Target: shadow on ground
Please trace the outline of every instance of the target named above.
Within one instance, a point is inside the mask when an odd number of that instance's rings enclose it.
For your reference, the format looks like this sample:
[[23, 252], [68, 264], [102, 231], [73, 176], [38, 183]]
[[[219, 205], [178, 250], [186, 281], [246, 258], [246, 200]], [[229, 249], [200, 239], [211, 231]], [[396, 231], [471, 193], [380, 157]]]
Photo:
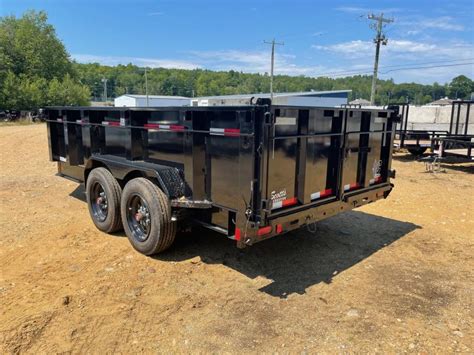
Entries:
[[[351, 211], [333, 217], [319, 223], [317, 232], [313, 234], [304, 228], [262, 242], [243, 250], [236, 249], [235, 242], [219, 234], [202, 228], [195, 228], [192, 233], [179, 233], [175, 245], [168, 251], [153, 258], [164, 261], [183, 261], [199, 256], [203, 262], [211, 264], [223, 264], [251, 278], [261, 276], [274, 281], [260, 290], [272, 296], [284, 298], [293, 293], [304, 294], [307, 288], [321, 282], [330, 283], [334, 275], [338, 274], [368, 257], [414, 230], [421, 227], [414, 224], [374, 215], [359, 211]], [[84, 186], [80, 185], [69, 195], [85, 202]], [[117, 232], [114, 236], [125, 236], [123, 232]]]
[[166, 253], [154, 257], [159, 260], [181, 261], [200, 256], [203, 262], [211, 264], [223, 264], [251, 278], [261, 276], [274, 281], [260, 290], [272, 296], [284, 298], [293, 293], [303, 294], [307, 288], [321, 282], [330, 283], [335, 275], [349, 268], [414, 230], [421, 227], [414, 224], [395, 220], [357, 211], [352, 211], [331, 218], [319, 223], [316, 235], [303, 229], [270, 239], [243, 250], [238, 250], [233, 242], [218, 234], [205, 230], [201, 230], [179, 236], [174, 246]]
[[86, 196], [84, 184], [80, 184], [68, 195], [79, 200], [86, 203]]

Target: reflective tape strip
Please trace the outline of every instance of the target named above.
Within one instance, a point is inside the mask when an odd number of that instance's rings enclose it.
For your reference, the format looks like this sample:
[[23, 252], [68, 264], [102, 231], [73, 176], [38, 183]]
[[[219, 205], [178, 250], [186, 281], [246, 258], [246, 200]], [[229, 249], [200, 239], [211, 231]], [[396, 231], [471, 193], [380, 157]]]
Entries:
[[157, 128], [159, 128], [159, 125], [157, 124], [145, 124], [144, 127], [148, 129]]
[[213, 135], [224, 135], [224, 129], [222, 128], [210, 128], [210, 134]]
[[274, 202], [272, 204], [272, 210], [281, 208], [297, 204], [298, 201], [296, 197], [294, 197], [292, 198]]
[[67, 162], [67, 159], [65, 157], [59, 156], [59, 160], [62, 162]]
[[60, 118], [57, 118], [57, 122], [62, 122], [64, 121]]
[[115, 126], [120, 126], [120, 122], [110, 121], [102, 121], [102, 125], [108, 126], [112, 126], [117, 127]]
[[311, 194], [311, 200], [313, 200], [326, 197], [332, 194], [332, 189], [327, 189], [322, 191], [316, 192]]
[[82, 124], [82, 120], [76, 120], [76, 123], [81, 124]]
[[344, 191], [348, 191], [359, 187], [359, 184], [357, 183], [350, 183], [352, 184], [348, 184], [344, 185]]
[[177, 125], [171, 125], [170, 128], [173, 131], [181, 131], [185, 130], [186, 127], [185, 126]]
[[158, 129], [162, 131], [183, 131], [187, 128], [185, 126], [179, 125], [151, 124], [145, 124], [144, 127], [148, 129]]
[[232, 128], [210, 128], [210, 134], [212, 135], [238, 136], [240, 135], [240, 129]]
[[371, 185], [376, 183], [380, 183], [382, 180], [382, 178], [383, 177], [379, 176], [374, 178], [369, 180], [369, 184]]

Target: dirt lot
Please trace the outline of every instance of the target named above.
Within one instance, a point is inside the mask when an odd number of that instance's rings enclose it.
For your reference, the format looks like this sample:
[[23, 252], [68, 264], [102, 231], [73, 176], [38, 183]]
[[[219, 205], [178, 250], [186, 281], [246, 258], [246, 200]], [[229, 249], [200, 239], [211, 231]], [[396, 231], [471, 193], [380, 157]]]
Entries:
[[242, 252], [236, 249], [232, 241], [208, 232], [183, 235], [169, 253], [151, 259], [134, 252], [123, 233], [107, 236], [94, 228], [82, 198], [83, 191], [77, 184], [55, 176], [56, 166], [48, 161], [46, 129], [44, 125], [0, 127], [1, 170], [0, 175], [0, 353], [41, 352], [103, 353], [108, 352], [291, 352], [403, 352], [418, 353], [473, 352], [474, 226], [474, 166], [450, 168], [439, 174], [425, 173], [424, 165], [405, 155], [398, 155], [393, 164], [397, 172], [396, 187], [388, 199], [321, 222], [316, 236], [303, 229], [259, 244]]

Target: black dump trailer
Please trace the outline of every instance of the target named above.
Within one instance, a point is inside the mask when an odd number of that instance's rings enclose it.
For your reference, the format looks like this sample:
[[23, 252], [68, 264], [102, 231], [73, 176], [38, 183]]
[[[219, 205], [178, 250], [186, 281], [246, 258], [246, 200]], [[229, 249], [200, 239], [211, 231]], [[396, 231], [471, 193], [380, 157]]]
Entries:
[[217, 107], [117, 108], [113, 107], [52, 107], [47, 109], [50, 159], [58, 163], [58, 174], [85, 184], [89, 211], [95, 225], [102, 231], [113, 232], [123, 228], [134, 248], [147, 256], [163, 251], [172, 244], [177, 230], [196, 224], [212, 229], [235, 241], [240, 248], [295, 229], [388, 196], [393, 187], [390, 180], [395, 174], [391, 167], [393, 142], [398, 114], [396, 109], [381, 109], [302, 107], [271, 105], [270, 100], [258, 99], [256, 105]]

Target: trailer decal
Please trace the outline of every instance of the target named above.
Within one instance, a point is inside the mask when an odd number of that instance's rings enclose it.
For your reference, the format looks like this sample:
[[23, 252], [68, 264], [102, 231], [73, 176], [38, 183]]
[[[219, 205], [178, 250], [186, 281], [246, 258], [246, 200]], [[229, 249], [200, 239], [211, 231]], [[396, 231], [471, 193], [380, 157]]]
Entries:
[[311, 199], [312, 200], [313, 200], [326, 197], [332, 194], [332, 189], [327, 189], [325, 190], [313, 193], [310, 195]]

